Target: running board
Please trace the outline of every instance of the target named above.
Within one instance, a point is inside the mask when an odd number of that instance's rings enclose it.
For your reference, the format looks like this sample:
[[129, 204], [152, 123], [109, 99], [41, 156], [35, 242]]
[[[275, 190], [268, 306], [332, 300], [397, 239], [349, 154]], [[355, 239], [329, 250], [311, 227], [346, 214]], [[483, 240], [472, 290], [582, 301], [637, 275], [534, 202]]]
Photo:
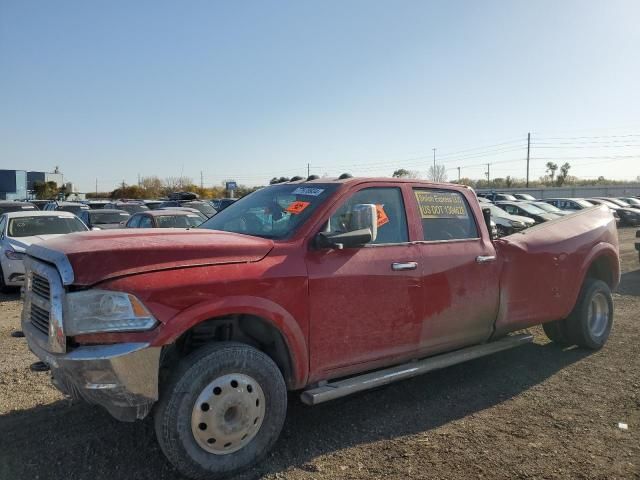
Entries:
[[301, 397], [302, 402], [308, 405], [314, 405], [346, 396], [354, 393], [389, 384], [393, 382], [410, 378], [432, 371], [471, 360], [532, 342], [534, 336], [530, 334], [520, 334], [505, 337], [489, 343], [472, 346], [459, 350], [434, 356], [385, 369], [379, 370], [353, 377], [328, 383], [302, 392]]

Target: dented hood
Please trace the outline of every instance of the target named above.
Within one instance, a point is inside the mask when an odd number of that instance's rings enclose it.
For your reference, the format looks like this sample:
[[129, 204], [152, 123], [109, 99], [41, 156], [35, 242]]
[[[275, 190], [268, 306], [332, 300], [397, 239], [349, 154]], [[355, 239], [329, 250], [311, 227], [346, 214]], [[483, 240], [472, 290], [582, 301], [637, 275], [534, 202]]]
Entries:
[[[126, 275], [185, 267], [256, 262], [265, 257], [273, 247], [273, 241], [256, 237], [213, 230], [159, 229], [131, 229], [74, 233], [31, 246], [27, 251], [28, 255], [56, 264], [61, 272], [64, 284], [90, 285], [109, 279]], [[65, 275], [64, 270], [73, 270]]]

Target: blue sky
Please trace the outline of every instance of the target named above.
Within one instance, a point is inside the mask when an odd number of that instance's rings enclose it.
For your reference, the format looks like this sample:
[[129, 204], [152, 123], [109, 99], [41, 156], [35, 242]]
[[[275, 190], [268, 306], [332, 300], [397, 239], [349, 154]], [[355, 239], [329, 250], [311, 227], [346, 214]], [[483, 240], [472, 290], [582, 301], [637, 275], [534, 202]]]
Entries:
[[39, 1], [1, 0], [0, 5], [0, 168], [51, 169], [56, 165], [82, 190], [94, 190], [97, 177], [100, 190], [111, 190], [119, 182], [135, 183], [138, 175], [185, 176], [214, 185], [229, 177], [246, 184], [262, 184], [273, 176], [305, 174], [308, 162], [316, 174], [389, 175], [400, 166], [426, 173], [434, 147], [450, 178], [457, 178], [456, 166], [462, 166], [462, 175], [480, 179], [491, 162], [491, 176], [525, 176], [526, 132], [532, 132], [532, 177], [543, 175], [547, 159], [574, 164], [570, 173], [583, 177], [636, 178], [640, 173], [640, 7], [639, 1], [324, 1]]

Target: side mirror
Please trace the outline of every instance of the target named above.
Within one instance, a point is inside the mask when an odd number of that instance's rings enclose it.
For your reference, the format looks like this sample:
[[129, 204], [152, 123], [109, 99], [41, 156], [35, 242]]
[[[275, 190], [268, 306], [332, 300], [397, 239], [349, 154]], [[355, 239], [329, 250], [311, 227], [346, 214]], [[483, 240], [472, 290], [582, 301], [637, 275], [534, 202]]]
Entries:
[[491, 211], [489, 208], [483, 208], [482, 210], [483, 216], [487, 229], [488, 230], [490, 239], [492, 240], [495, 238], [492, 230]]
[[373, 204], [358, 204], [353, 206], [351, 210], [344, 216], [345, 228], [348, 231], [335, 233], [331, 232], [320, 232], [316, 237], [316, 246], [319, 248], [332, 248], [339, 249], [356, 247], [364, 245], [373, 241], [377, 238], [377, 207]]

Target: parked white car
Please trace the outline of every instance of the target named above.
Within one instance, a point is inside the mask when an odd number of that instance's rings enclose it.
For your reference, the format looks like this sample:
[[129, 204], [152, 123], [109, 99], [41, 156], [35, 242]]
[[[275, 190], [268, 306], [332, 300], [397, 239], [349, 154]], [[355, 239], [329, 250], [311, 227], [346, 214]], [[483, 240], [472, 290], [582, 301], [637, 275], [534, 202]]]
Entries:
[[503, 236], [508, 235], [534, 225], [535, 221], [530, 218], [522, 216], [510, 214], [501, 208], [495, 205], [482, 204], [482, 208], [489, 208], [491, 212], [491, 219], [496, 223], [496, 227], [498, 232], [498, 236]]
[[6, 213], [0, 216], [0, 290], [5, 291], [9, 287], [20, 287], [24, 280], [24, 268], [23, 259], [27, 248], [32, 244], [73, 232], [87, 231], [88, 229], [73, 213], [61, 211], [54, 212], [32, 211], [20, 211]]

